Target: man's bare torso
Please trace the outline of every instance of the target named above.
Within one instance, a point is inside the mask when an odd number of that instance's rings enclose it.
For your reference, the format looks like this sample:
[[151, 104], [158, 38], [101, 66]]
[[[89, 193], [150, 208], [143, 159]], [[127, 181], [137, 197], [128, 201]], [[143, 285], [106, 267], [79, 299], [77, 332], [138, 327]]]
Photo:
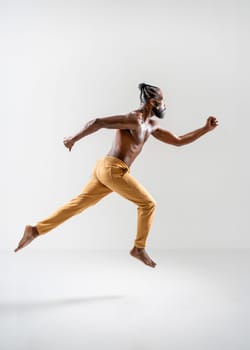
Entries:
[[109, 151], [108, 155], [118, 158], [125, 162], [129, 167], [138, 155], [142, 149], [144, 144], [152, 132], [154, 125], [154, 121], [151, 119], [147, 119], [144, 121], [141, 117], [141, 113], [138, 113], [137, 116], [139, 121], [138, 126], [134, 129], [117, 129], [115, 135], [114, 141], [110, 151]]

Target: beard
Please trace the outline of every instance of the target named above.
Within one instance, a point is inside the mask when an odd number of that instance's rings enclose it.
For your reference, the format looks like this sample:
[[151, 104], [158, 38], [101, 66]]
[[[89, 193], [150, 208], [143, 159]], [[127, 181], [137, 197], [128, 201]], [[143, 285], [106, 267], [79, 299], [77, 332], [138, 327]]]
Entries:
[[152, 110], [153, 114], [158, 118], [163, 119], [165, 115], [166, 108], [157, 109], [155, 106]]

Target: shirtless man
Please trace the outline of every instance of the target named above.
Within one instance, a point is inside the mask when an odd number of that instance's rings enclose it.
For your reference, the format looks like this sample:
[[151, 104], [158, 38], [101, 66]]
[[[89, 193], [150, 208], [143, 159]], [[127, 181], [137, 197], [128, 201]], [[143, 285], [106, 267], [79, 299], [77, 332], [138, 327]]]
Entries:
[[93, 171], [92, 177], [79, 195], [63, 206], [43, 221], [38, 222], [36, 226], [26, 225], [23, 236], [14, 252], [16, 252], [26, 246], [37, 237], [51, 230], [74, 215], [78, 214], [90, 206], [95, 204], [105, 196], [112, 192], [116, 192], [137, 205], [138, 211], [137, 232], [134, 246], [130, 252], [132, 256], [140, 260], [145, 264], [151, 267], [155, 267], [156, 263], [150, 258], [145, 249], [147, 237], [152, 223], [155, 206], [155, 201], [147, 191], [135, 178], [130, 175], [130, 166], [141, 151], [146, 140], [152, 135], [157, 139], [165, 143], [177, 146], [185, 145], [194, 141], [203, 135], [217, 127], [218, 123], [216, 117], [210, 116], [203, 127], [182, 136], [177, 136], [170, 132], [161, 128], [158, 123], [153, 117], [163, 118], [166, 109], [163, 94], [160, 88], [143, 83], [139, 85], [140, 93], [141, 107], [138, 109], [125, 115], [97, 118], [89, 121], [81, 131], [75, 135], [64, 139], [64, 144], [70, 151], [76, 142], [84, 137], [97, 131], [103, 128], [116, 129], [114, 141], [112, 146], [106, 157], [98, 161]]

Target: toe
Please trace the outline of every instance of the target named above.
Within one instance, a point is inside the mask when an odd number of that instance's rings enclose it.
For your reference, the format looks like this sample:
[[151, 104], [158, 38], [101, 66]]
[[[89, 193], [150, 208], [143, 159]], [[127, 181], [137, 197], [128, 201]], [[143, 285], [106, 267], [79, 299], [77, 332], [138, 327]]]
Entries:
[[13, 251], [16, 252], [20, 249], [21, 249], [20, 245]]
[[154, 267], [156, 266], [156, 263], [153, 261], [151, 261], [151, 266]]

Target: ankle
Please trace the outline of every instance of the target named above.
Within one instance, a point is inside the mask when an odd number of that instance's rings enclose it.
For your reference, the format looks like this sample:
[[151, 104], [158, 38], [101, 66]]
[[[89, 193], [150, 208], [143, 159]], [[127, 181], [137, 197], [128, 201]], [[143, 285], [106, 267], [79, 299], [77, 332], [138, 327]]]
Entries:
[[39, 233], [36, 226], [32, 226], [32, 233], [34, 237], [36, 237], [40, 234]]
[[141, 251], [142, 251], [146, 248], [142, 247], [138, 247], [134, 246], [134, 248], [132, 248], [140, 252]]

